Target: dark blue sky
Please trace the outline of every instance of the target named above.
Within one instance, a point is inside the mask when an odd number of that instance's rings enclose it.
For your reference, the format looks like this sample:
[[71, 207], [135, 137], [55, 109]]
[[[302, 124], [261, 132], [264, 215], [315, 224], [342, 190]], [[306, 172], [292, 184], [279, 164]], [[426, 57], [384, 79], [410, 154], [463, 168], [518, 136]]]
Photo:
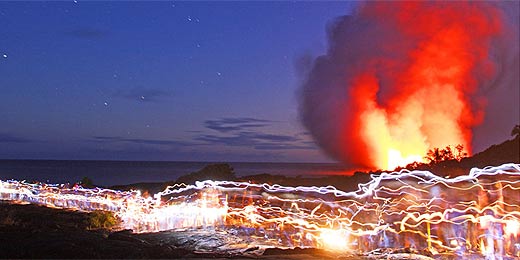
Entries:
[[294, 64], [301, 57], [308, 54], [315, 56], [326, 51], [326, 25], [336, 17], [352, 12], [355, 2], [212, 2], [70, 2], [0, 2], [0, 88], [2, 95], [0, 106], [0, 158], [99, 159], [147, 160], [282, 161], [322, 162], [328, 160], [314, 144], [298, 121], [296, 90], [300, 80]]

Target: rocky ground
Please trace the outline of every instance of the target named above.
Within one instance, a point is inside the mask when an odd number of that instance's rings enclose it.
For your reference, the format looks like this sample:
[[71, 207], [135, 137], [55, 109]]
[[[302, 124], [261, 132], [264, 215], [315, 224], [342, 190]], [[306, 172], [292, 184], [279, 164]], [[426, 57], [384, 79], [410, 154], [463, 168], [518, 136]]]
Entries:
[[134, 234], [129, 231], [112, 231], [105, 229], [89, 229], [89, 213], [49, 208], [35, 205], [27, 205], [0, 203], [0, 258], [76, 258], [86, 258], [111, 259], [115, 258], [136, 259], [165, 258], [220, 258], [249, 259], [253, 258], [264, 259], [323, 259], [336, 257], [324, 251], [315, 249], [293, 249], [289, 250], [275, 249], [269, 249], [265, 250], [250, 246], [239, 238], [224, 233], [207, 230], [191, 230], [142, 234]]
[[[428, 253], [413, 255], [409, 249], [376, 252], [362, 256], [340, 255], [316, 249], [266, 249], [252, 246], [250, 238], [239, 237], [229, 233], [212, 230], [182, 230], [144, 234], [134, 234], [129, 231], [117, 231], [104, 228], [92, 228], [92, 213], [47, 208], [43, 206], [11, 204], [0, 201], [0, 258], [23, 258], [27, 259], [42, 258], [54, 258], [141, 259], [160, 258], [265, 259], [459, 259], [483, 259], [480, 255], [471, 255], [458, 256], [437, 254], [428, 258]], [[519, 162], [519, 135], [516, 138], [495, 146], [473, 157], [462, 160], [454, 169], [461, 168], [460, 172], [467, 172], [466, 167], [478, 165], [498, 165], [504, 162]], [[317, 185], [334, 183], [347, 185], [341, 189], [352, 190], [350, 186], [364, 181], [358, 178], [367, 178], [368, 174], [358, 174], [351, 177], [341, 176], [324, 177], [320, 179], [290, 178], [281, 176], [260, 175], [254, 176], [258, 182], [273, 182], [292, 185]], [[186, 176], [184, 181], [189, 183], [199, 178], [199, 175], [206, 176], [209, 172], [222, 174], [211, 177], [227, 179], [234, 173], [228, 165], [217, 165]], [[159, 191], [171, 183], [155, 183], [147, 185], [143, 184], [130, 185], [118, 187], [122, 189], [138, 188], [150, 191]], [[450, 167], [444, 164], [438, 166], [445, 170]], [[490, 158], [494, 158], [493, 163], [489, 163]], [[443, 162], [447, 164], [456, 162]]]
[[392, 250], [380, 250], [364, 255], [343, 255], [316, 249], [300, 249], [259, 248], [251, 244], [253, 238], [241, 237], [226, 232], [207, 229], [170, 231], [166, 232], [135, 234], [127, 230], [118, 231], [101, 228], [93, 229], [89, 221], [92, 217], [91, 213], [49, 208], [36, 205], [28, 205], [12, 204], [0, 201], [0, 258], [47, 259], [153, 259], [164, 258], [221, 259], [279, 259], [296, 260], [341, 259], [347, 260], [362, 259], [414, 259], [418, 260], [435, 259], [482, 259], [481, 255], [469, 256], [440, 255], [430, 256], [415, 254], [406, 249]]

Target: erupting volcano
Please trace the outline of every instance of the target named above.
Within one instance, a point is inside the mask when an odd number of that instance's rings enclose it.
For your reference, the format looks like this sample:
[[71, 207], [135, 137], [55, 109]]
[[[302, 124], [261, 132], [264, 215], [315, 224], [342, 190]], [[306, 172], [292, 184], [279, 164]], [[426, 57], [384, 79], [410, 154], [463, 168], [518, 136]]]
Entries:
[[302, 96], [300, 112], [303, 123], [326, 153], [352, 167], [376, 169], [391, 169], [417, 161], [422, 161], [429, 150], [449, 146], [462, 145], [467, 153], [471, 155], [472, 129], [483, 122], [486, 105], [484, 91], [494, 87], [498, 78], [504, 76], [504, 56], [508, 53], [505, 46], [511, 30], [503, 8], [497, 4], [482, 2], [415, 2], [370, 2], [361, 6], [354, 15], [339, 18], [329, 30], [329, 46], [327, 54], [315, 59], [301, 89]]

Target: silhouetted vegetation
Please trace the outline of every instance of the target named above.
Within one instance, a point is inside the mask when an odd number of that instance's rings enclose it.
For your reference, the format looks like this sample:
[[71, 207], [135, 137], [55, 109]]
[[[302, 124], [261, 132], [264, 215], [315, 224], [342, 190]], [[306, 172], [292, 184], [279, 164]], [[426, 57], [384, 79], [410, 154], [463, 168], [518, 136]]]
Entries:
[[[57, 210], [36, 205], [0, 204], [0, 237], [3, 243], [0, 247], [0, 255], [5, 258], [75, 258], [79, 256], [87, 258], [145, 258], [182, 258], [198, 256], [193, 253], [195, 249], [188, 247], [192, 241], [198, 241], [198, 237], [194, 237], [188, 233], [179, 232], [144, 234], [132, 234], [127, 231], [113, 232], [119, 221], [112, 213], [100, 211], [90, 213], [74, 211]], [[144, 183], [120, 186], [120, 189], [150, 189], [150, 193], [155, 193], [176, 182], [192, 183], [197, 180], [215, 179], [245, 181], [249, 182], [279, 184], [287, 186], [325, 186], [332, 185], [344, 191], [353, 191], [358, 189], [358, 184], [368, 182], [371, 178], [370, 174], [379, 174], [383, 171], [357, 172], [350, 176], [342, 175], [317, 177], [303, 176], [292, 177], [279, 175], [261, 174], [237, 178], [232, 167], [227, 164], [214, 164], [170, 182], [162, 183]], [[500, 165], [504, 163], [520, 163], [520, 134], [512, 132], [514, 138], [492, 146], [485, 150], [470, 157], [464, 157], [463, 148], [431, 149], [431, 164], [414, 162], [406, 167], [409, 169], [428, 170], [438, 175], [455, 177], [467, 173], [473, 167], [482, 168], [489, 165]], [[85, 178], [80, 182], [83, 186], [92, 184], [92, 180]], [[208, 258], [215, 258], [221, 255], [207, 255]], [[271, 259], [278, 259], [280, 255], [273, 255]], [[163, 246], [168, 242], [172, 246]]]
[[89, 212], [88, 225], [89, 229], [110, 229], [118, 225], [119, 221], [117, 217], [111, 212], [105, 211], [97, 210], [90, 213]]
[[394, 170], [396, 171], [399, 171], [405, 169], [412, 170], [423, 169], [428, 167], [428, 164], [422, 162], [418, 162], [416, 161], [409, 164], [404, 167], [398, 167]]
[[234, 180], [237, 178], [232, 167], [229, 164], [221, 163], [219, 164], [211, 164], [206, 166], [202, 169], [198, 171], [187, 174], [180, 177], [174, 181], [160, 182], [138, 183], [131, 184], [127, 185], [121, 185], [111, 186], [110, 189], [123, 190], [140, 190], [144, 193], [147, 192], [150, 194], [154, 194], [158, 192], [162, 191], [167, 187], [176, 184], [182, 184], [180, 183], [189, 184], [193, 184], [197, 181], [210, 180]]
[[196, 181], [211, 180], [232, 180], [236, 179], [235, 173], [233, 168], [228, 164], [223, 163], [221, 164], [211, 164], [206, 166], [199, 171], [190, 173], [190, 174], [179, 177], [176, 181], [176, 183], [180, 183], [191, 184], [195, 183]]
[[455, 147], [455, 150], [448, 146], [449, 149], [431, 149], [425, 158], [429, 163], [415, 162], [409, 164], [405, 167], [400, 167], [394, 170], [398, 171], [403, 169], [414, 170], [427, 170], [443, 176], [456, 176], [467, 173], [471, 168], [476, 167], [481, 168], [492, 165], [500, 165], [506, 163], [520, 163], [520, 136], [518, 133], [514, 139], [505, 141], [500, 144], [493, 145], [485, 150], [469, 157], [463, 152], [463, 147], [459, 146]]
[[511, 132], [511, 136], [513, 136], [515, 138], [519, 136], [520, 134], [520, 125], [515, 125], [512, 130]]
[[468, 156], [466, 152], [464, 152], [464, 146], [460, 144], [456, 146], [454, 151], [451, 146], [447, 146], [443, 149], [438, 148], [434, 148], [429, 150], [426, 157], [424, 158], [429, 161], [427, 162], [430, 164], [438, 163], [442, 161], [455, 160], [459, 161], [463, 158]]
[[[25, 205], [4, 203], [0, 202], [0, 258], [5, 259], [133, 259], [183, 259], [195, 257], [194, 250], [186, 249], [187, 241], [196, 241], [198, 237], [192, 238], [187, 234], [170, 232], [166, 233], [136, 234], [126, 231], [107, 230], [102, 228], [94, 229], [89, 226], [89, 220], [93, 217], [92, 213], [51, 208], [31, 204]], [[183, 245], [171, 243], [173, 237], [174, 239], [177, 233], [178, 239]], [[100, 216], [107, 216], [103, 214], [93, 216], [101, 217], [99, 224], [108, 223]], [[207, 258], [218, 258], [217, 255], [208, 255]]]
[[[315, 176], [298, 176], [294, 177], [290, 176], [266, 174], [260, 174], [240, 177], [236, 177], [233, 168], [228, 164], [213, 164], [205, 167], [199, 171], [180, 177], [175, 181], [156, 183], [138, 183], [129, 185], [115, 186], [110, 188], [122, 190], [138, 189], [142, 191], [148, 190], [149, 194], [153, 194], [163, 190], [168, 186], [177, 183], [193, 184], [195, 181], [208, 180], [225, 180], [240, 181], [258, 183], [278, 184], [286, 186], [325, 186], [332, 185], [339, 189], [346, 191], [353, 191], [358, 189], [358, 184], [367, 182], [371, 180], [370, 174], [381, 174], [383, 170], [364, 172], [358, 171], [353, 175]], [[506, 163], [520, 163], [520, 135], [518, 135], [512, 140], [508, 140], [500, 144], [494, 145], [482, 152], [469, 157], [461, 144], [454, 147], [448, 145], [445, 149], [435, 148], [430, 150], [425, 158], [429, 162], [414, 162], [409, 164], [405, 167], [399, 167], [394, 170], [399, 171], [403, 169], [414, 170], [425, 170], [433, 172], [441, 176], [456, 176], [468, 173], [471, 168], [476, 167], [482, 168], [491, 165], [500, 165]]]
[[85, 176], [86, 177], [83, 177], [81, 181], [79, 183], [82, 187], [87, 188], [94, 188], [95, 186], [92, 180], [89, 178]]

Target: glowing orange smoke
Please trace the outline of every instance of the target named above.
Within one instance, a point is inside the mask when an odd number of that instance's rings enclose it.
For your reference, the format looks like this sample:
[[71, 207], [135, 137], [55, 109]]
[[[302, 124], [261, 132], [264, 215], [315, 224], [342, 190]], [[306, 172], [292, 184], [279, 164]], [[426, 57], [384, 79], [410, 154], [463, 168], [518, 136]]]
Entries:
[[[379, 88], [376, 71], [368, 71], [356, 77], [351, 87], [352, 97], [362, 99], [356, 101], [356, 116], [360, 118], [360, 130], [362, 139], [370, 148], [373, 165], [385, 169], [393, 169], [398, 166], [403, 166], [414, 161], [421, 161], [430, 148], [461, 144], [470, 152], [472, 135], [471, 128], [482, 120], [482, 108], [475, 105], [470, 98], [477, 88], [477, 83], [473, 73], [478, 68], [480, 73], [493, 74], [494, 68], [492, 63], [487, 62], [490, 39], [499, 32], [500, 25], [475, 5], [468, 3], [455, 3], [435, 5], [416, 2], [378, 4], [372, 8], [364, 9], [368, 14], [388, 22], [396, 23], [402, 29], [402, 33], [418, 39], [416, 45], [407, 52], [409, 62], [399, 74], [395, 76], [396, 80], [393, 92], [385, 105], [376, 101]], [[398, 12], [387, 12], [395, 7]]]
[[[304, 123], [324, 150], [334, 157], [350, 165], [384, 169], [391, 169], [424, 159], [429, 149], [461, 144], [467, 153], [471, 154], [472, 128], [483, 121], [485, 99], [478, 90], [493, 81], [497, 73], [496, 55], [493, 51], [494, 41], [502, 35], [503, 27], [501, 10], [492, 4], [483, 2], [427, 2], [423, 1], [387, 2], [378, 1], [365, 3], [354, 16], [340, 19], [331, 31], [331, 45], [327, 55], [317, 59], [303, 88], [302, 118]], [[323, 122], [324, 113], [341, 111], [341, 118], [330, 117], [338, 123]], [[312, 124], [322, 124], [337, 128], [324, 134], [321, 128]], [[343, 78], [335, 78], [338, 73], [344, 73]]]

